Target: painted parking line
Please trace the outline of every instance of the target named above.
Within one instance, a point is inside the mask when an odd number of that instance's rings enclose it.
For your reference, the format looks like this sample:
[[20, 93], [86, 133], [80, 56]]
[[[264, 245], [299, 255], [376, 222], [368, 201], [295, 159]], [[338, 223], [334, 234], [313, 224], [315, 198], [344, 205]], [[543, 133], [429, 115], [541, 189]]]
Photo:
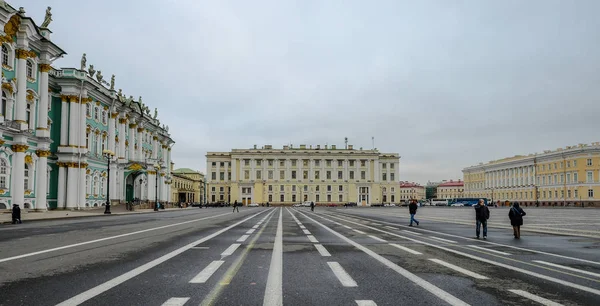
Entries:
[[367, 236], [369, 237], [380, 242], [388, 243], [387, 242], [387, 241], [383, 239], [376, 236], [370, 235]]
[[[451, 305], [455, 305], [468, 306], [468, 304], [457, 298], [449, 293], [399, 266], [388, 259], [359, 244], [340, 233], [319, 222], [314, 219], [307, 216], [306, 214], [300, 213], [306, 218], [312, 221], [323, 228], [347, 243], [362, 251], [374, 259], [378, 261], [419, 286]], [[330, 220], [330, 219], [320, 216], [319, 217], [326, 220]]]
[[451, 240], [437, 237], [433, 236], [429, 236], [429, 238], [435, 239], [437, 240], [446, 242], [451, 243], [458, 243], [455, 241]]
[[508, 291], [531, 300], [539, 303], [546, 306], [562, 306], [562, 304], [554, 302], [550, 300], [541, 297], [522, 290], [510, 289]]
[[174, 297], [172, 298], [171, 298], [162, 304], [162, 306], [182, 306], [191, 298], [187, 297]]
[[419, 252], [403, 246], [397, 244], [391, 243], [390, 245], [397, 248], [410, 253], [416, 255], [421, 255], [423, 254]]
[[299, 222], [299, 227], [302, 229], [306, 229], [306, 227], [300, 223]]
[[191, 220], [152, 228], [118, 235], [114, 236], [97, 239], [74, 244], [39, 251], [0, 259], [0, 263], [32, 256], [47, 253], [69, 248], [100, 242], [108, 240], [116, 239], [129, 236], [162, 229], [176, 226], [191, 223], [223, 216], [230, 215], [229, 213], [222, 214]]
[[212, 262], [208, 265], [197, 275], [188, 283], [205, 283], [218, 269], [224, 262], [225, 261], [219, 260], [218, 261], [214, 261]]
[[533, 260], [533, 262], [540, 263], [546, 265], [555, 267], [571, 271], [589, 275], [593, 276], [598, 277], [600, 278], [600, 274], [583, 270], [577, 269], [562, 265], [552, 263], [544, 261], [537, 260]]
[[334, 274], [338, 279], [343, 286], [346, 287], [358, 287], [357, 283], [353, 279], [343, 268], [338, 262], [327, 262], [328, 265]]
[[115, 287], [123, 283], [128, 280], [133, 278], [154, 267], [175, 257], [180, 254], [225, 232], [265, 212], [265, 210], [242, 220], [202, 238], [192, 242], [182, 247], [153, 260], [112, 279], [79, 294], [57, 305], [58, 306], [69, 306], [78, 305]]
[[480, 279], [484, 280], [489, 278], [487, 277], [479, 274], [465, 269], [460, 267], [438, 259], [431, 258], [430, 261], [434, 262], [451, 269], [476, 279]]
[[311, 232], [305, 229], [304, 228], [303, 233], [307, 235], [311, 235]]
[[384, 227], [395, 230], [398, 230], [398, 228], [386, 225], [385, 227], [384, 225]]
[[319, 241], [312, 235], [307, 235], [308, 239], [313, 243], [318, 243]]
[[250, 229], [245, 233], [247, 234], [251, 234], [255, 232], [255, 229]]
[[353, 229], [353, 231], [358, 233], [361, 234], [367, 234], [365, 232], [355, 229]]
[[468, 245], [468, 247], [469, 247], [485, 251], [495, 253], [501, 255], [508, 256], [512, 254], [504, 252], [503, 252], [491, 249], [478, 246], [474, 245]]
[[242, 235], [241, 237], [236, 240], [236, 242], [242, 242], [246, 241], [249, 236], [250, 235]]
[[377, 306], [377, 305], [374, 301], [370, 300], [355, 300], [355, 301], [357, 304], [357, 306]]
[[348, 229], [352, 229], [352, 227], [345, 225], [341, 225], [344, 227]]
[[235, 244], [230, 245], [226, 250], [221, 253], [221, 256], [229, 256], [233, 254], [240, 246], [242, 244], [237, 243], [233, 243]]
[[325, 247], [320, 244], [314, 244], [315, 248], [317, 249], [321, 256], [326, 257], [330, 257], [331, 255], [327, 250]]
[[408, 230], [401, 230], [404, 232], [412, 234], [421, 236], [422, 234], [420, 233]]
[[280, 207], [277, 229], [273, 248], [264, 297], [263, 302], [263, 306], [279, 306], [283, 305], [282, 281], [283, 277], [283, 242], [282, 237], [283, 233], [282, 226], [282, 210]]
[[257, 224], [253, 226], [252, 229], [257, 229], [260, 225], [261, 224]]

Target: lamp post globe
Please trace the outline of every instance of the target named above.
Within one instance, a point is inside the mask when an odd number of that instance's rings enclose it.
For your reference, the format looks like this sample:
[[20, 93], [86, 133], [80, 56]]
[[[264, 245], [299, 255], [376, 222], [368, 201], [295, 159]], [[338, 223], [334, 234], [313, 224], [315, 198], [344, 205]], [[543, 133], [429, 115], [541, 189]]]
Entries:
[[110, 163], [115, 154], [110, 150], [103, 150], [102, 154], [107, 160], [107, 190], [106, 199], [105, 210], [104, 214], [111, 214], [110, 207]]

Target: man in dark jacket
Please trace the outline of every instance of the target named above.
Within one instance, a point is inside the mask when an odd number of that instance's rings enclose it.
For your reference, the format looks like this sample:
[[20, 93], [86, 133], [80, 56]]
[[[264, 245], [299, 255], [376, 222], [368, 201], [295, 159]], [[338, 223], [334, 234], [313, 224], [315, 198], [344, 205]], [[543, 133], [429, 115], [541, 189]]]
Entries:
[[314, 213], [315, 203], [311, 201], [310, 205], [311, 209], [311, 211], [313, 211]]
[[416, 219], [414, 217], [416, 213], [418, 208], [417, 201], [415, 200], [411, 200], [411, 202], [408, 207], [409, 208], [410, 218], [410, 222], [409, 226], [413, 226], [413, 220], [417, 225], [417, 226], [419, 225], [419, 221]]
[[21, 210], [18, 204], [13, 204], [12, 215], [12, 224], [18, 224], [22, 223], [21, 218]]
[[490, 214], [489, 210], [487, 206], [485, 206], [483, 199], [480, 199], [478, 205], [475, 206], [476, 226], [476, 236], [478, 240], [480, 236], [480, 229], [482, 225], [483, 227], [483, 239], [487, 239], [487, 221], [489, 218]]
[[234, 211], [235, 213], [236, 209], [239, 214], [239, 209], [238, 204], [236, 199], [233, 204], [233, 213]]
[[513, 225], [514, 236], [516, 239], [520, 239], [520, 226], [523, 225], [523, 218], [526, 214], [522, 208], [521, 209], [518, 203], [514, 203], [508, 214], [512, 227]]

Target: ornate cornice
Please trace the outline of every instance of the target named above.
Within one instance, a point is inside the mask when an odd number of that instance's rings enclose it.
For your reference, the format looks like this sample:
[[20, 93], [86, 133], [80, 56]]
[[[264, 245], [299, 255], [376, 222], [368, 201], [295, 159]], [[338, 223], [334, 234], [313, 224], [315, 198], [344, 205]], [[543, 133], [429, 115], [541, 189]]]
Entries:
[[146, 172], [151, 175], [155, 175], [156, 173], [156, 171], [150, 170]]
[[21, 49], [17, 49], [15, 50], [16, 58], [21, 59], [33, 58], [37, 57], [37, 55], [34, 51]]
[[131, 123], [130, 125], [129, 123], [129, 128], [134, 128], [138, 125], [135, 123]]
[[119, 118], [118, 122], [121, 124], [126, 124], [127, 122], [127, 118]]
[[36, 153], [38, 157], [47, 157], [51, 156], [51, 151], [49, 150], [36, 150]]
[[110, 117], [114, 119], [115, 118], [117, 118], [118, 114], [116, 111], [115, 113], [111, 113], [110, 116]]
[[144, 128], [142, 127], [138, 127], [137, 130], [138, 133], [140, 133], [144, 131]]
[[12, 94], [14, 90], [11, 84], [7, 82], [8, 83], [2, 83], [2, 89], [4, 89], [8, 91]]
[[20, 144], [16, 144], [12, 145], [12, 150], [15, 152], [26, 152], [28, 150], [29, 146]]
[[52, 68], [50, 64], [40, 64], [40, 72], [45, 73], [49, 72]]
[[6, 142], [2, 139], [0, 139], [0, 146], [4, 144]]

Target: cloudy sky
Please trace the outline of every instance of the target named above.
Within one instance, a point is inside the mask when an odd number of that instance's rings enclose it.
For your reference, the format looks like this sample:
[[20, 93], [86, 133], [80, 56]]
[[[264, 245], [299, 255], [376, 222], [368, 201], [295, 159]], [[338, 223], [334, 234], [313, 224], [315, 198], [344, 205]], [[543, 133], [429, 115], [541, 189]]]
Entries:
[[165, 0], [141, 1], [22, 0], [9, 2], [15, 7], [24, 6], [28, 14], [41, 24], [47, 4], [53, 8], [53, 40], [69, 53], [54, 66], [78, 67], [82, 53], [87, 53], [88, 62], [107, 75], [116, 74], [116, 84], [126, 95], [141, 96], [151, 108], [158, 107], [160, 121], [168, 124], [176, 144], [172, 155], [177, 167], [187, 167], [205, 171], [205, 153], [268, 144], [278, 147], [288, 144], [343, 144], [344, 136], [356, 147], [371, 148], [371, 136], [379, 150], [401, 154], [400, 179], [425, 183], [429, 180], [462, 178], [462, 167], [500, 158], [600, 140], [600, 17], [600, 1], [517, 0], [357, 1], [311, 0], [233, 1]]

